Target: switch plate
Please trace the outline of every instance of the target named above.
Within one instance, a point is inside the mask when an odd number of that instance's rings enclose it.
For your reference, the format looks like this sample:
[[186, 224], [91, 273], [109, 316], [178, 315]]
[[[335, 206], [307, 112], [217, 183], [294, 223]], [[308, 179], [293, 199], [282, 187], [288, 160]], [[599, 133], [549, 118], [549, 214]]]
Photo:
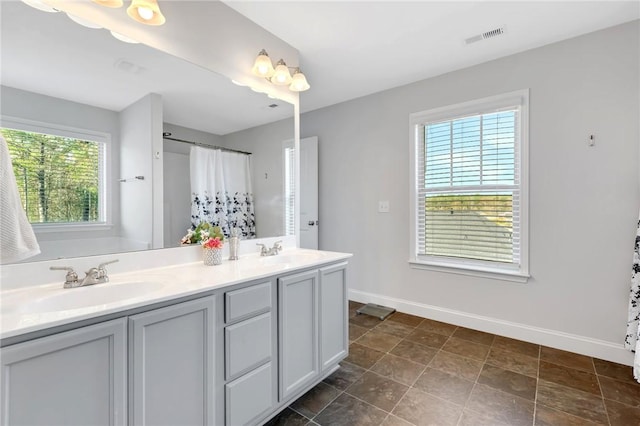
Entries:
[[388, 213], [390, 208], [389, 205], [389, 201], [385, 201], [387, 200], [383, 201], [379, 201], [378, 211], [381, 213]]

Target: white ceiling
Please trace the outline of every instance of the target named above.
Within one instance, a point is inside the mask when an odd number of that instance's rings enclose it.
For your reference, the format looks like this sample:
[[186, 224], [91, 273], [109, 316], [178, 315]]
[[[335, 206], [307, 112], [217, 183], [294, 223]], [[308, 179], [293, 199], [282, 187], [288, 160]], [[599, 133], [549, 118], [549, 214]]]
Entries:
[[[305, 112], [445, 73], [640, 18], [640, 1], [381, 1], [227, 1], [228, 5], [298, 49], [302, 68], [312, 88], [301, 94], [301, 110]], [[464, 44], [465, 39], [498, 27], [506, 27], [505, 35], [468, 45]]]
[[[635, 19], [640, 18], [640, 3], [636, 1], [503, 1], [398, 2], [326, 1], [225, 1], [230, 6], [299, 50], [302, 67], [311, 85], [311, 90], [301, 93], [302, 112], [308, 111], [423, 79]], [[93, 30], [74, 23], [63, 13], [46, 13], [33, 9], [18, 1], [1, 0], [1, 84], [113, 110], [118, 112], [151, 91], [163, 95], [165, 121], [220, 135], [275, 121], [293, 115], [292, 106], [234, 85], [225, 77], [142, 45], [131, 45], [114, 40], [105, 29]], [[506, 27], [505, 35], [465, 46], [464, 39], [497, 27]], [[136, 72], [124, 72], [117, 61], [124, 61], [139, 67]], [[279, 104], [278, 108], [268, 108], [269, 104]]]

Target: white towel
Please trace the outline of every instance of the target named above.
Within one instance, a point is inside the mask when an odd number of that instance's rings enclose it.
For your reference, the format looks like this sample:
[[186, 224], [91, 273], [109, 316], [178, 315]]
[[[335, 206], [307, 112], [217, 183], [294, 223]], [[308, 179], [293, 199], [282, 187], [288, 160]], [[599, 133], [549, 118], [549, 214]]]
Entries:
[[35, 235], [22, 206], [7, 144], [4, 138], [0, 134], [0, 264], [17, 262], [36, 255], [41, 252]]

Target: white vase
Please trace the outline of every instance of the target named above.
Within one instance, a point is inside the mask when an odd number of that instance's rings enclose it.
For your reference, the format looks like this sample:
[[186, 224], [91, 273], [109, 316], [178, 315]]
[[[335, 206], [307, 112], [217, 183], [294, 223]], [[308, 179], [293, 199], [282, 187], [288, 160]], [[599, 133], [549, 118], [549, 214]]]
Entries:
[[220, 265], [222, 262], [222, 248], [204, 248], [203, 259], [205, 265], [208, 266]]

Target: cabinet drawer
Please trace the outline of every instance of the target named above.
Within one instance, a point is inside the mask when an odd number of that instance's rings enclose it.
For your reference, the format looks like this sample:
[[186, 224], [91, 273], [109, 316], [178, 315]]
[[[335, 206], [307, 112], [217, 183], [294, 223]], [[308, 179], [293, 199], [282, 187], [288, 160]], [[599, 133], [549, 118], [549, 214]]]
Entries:
[[260, 315], [225, 328], [225, 380], [231, 380], [267, 361], [271, 359], [272, 347], [271, 312]]
[[260, 313], [265, 312], [270, 310], [272, 305], [271, 296], [271, 281], [231, 291], [225, 293], [225, 322], [228, 323]]
[[230, 383], [225, 386], [226, 424], [236, 426], [249, 424], [259, 416], [271, 408], [273, 403], [272, 366], [270, 362]]

